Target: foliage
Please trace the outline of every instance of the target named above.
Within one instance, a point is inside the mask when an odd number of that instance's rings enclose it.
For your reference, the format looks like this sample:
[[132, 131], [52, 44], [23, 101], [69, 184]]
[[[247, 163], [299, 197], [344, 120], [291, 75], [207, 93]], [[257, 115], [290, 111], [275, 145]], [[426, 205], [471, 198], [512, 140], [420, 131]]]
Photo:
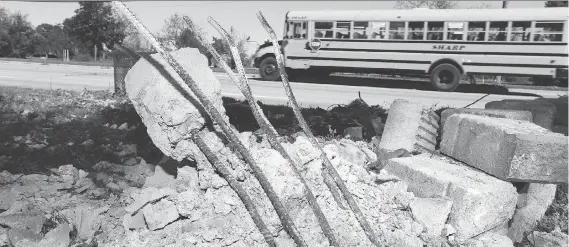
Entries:
[[28, 16], [24, 15], [19, 12], [11, 13], [7, 10], [0, 7], [0, 56], [24, 58], [34, 52], [34, 46], [38, 39], [32, 26], [28, 20]]
[[35, 47], [35, 51], [44, 54], [52, 54], [61, 55], [63, 49], [67, 49], [71, 47], [71, 42], [68, 36], [63, 30], [62, 24], [54, 25], [44, 23], [37, 26], [35, 30], [39, 39]]
[[569, 2], [567, 1], [546, 1], [545, 3], [545, 7], [569, 7]]
[[433, 9], [453, 9], [457, 7], [458, 3], [458, 1], [396, 1], [395, 6], [395, 8], [400, 9], [426, 8]]
[[80, 42], [76, 45], [81, 47], [90, 52], [96, 46], [99, 51], [103, 51], [102, 44], [104, 43], [111, 49], [115, 43], [121, 44], [129, 32], [128, 25], [122, 19], [114, 14], [110, 5], [104, 2], [79, 2], [80, 7], [75, 10], [75, 15], [64, 20], [63, 25], [63, 30], [71, 37]]
[[[176, 48], [181, 48], [188, 47], [197, 48], [200, 52], [208, 57], [212, 57], [207, 50], [199, 41], [195, 33], [192, 31], [184, 20], [184, 15], [174, 14], [166, 20], [164, 25], [158, 38], [161, 42], [165, 43], [172, 42]], [[246, 48], [247, 39], [238, 35], [236, 29], [232, 27], [228, 30], [230, 35], [233, 38], [240, 53], [239, 55], [244, 66], [248, 66], [251, 62], [246, 52]], [[229, 47], [222, 38], [213, 37], [212, 45], [221, 56], [226, 58], [226, 59], [233, 68], [234, 64]], [[203, 33], [200, 29], [199, 31]]]

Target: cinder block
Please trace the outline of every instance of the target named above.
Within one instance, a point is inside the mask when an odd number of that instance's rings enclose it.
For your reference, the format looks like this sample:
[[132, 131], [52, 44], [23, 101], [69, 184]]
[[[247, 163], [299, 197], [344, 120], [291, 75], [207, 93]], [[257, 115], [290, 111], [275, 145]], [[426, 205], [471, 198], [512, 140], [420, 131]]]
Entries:
[[449, 116], [456, 114], [467, 114], [499, 118], [503, 118], [533, 122], [532, 112], [528, 111], [511, 110], [491, 109], [476, 109], [458, 108], [456, 109], [450, 109], [444, 110], [441, 114], [441, 126], [445, 126], [444, 125]]
[[444, 134], [441, 144], [441, 152], [465, 163], [504, 180], [515, 182], [566, 183], [568, 174], [567, 157], [567, 137], [558, 133], [554, 133], [534, 124], [524, 121], [494, 118], [463, 114], [454, 114], [447, 119], [443, 130]]
[[526, 111], [531, 111], [533, 118], [533, 122], [538, 125], [549, 130], [551, 130], [555, 119], [556, 109], [555, 105], [547, 101], [543, 100], [511, 100], [509, 99], [507, 100], [487, 102], [484, 108], [489, 109], [519, 110]]
[[408, 190], [418, 197], [446, 197], [453, 201], [448, 223], [456, 229], [456, 237], [460, 240], [465, 240], [499, 226], [510, 219], [514, 212], [517, 200], [516, 188], [510, 183], [496, 178], [460, 163], [447, 158], [428, 155], [427, 153], [411, 157], [391, 159], [384, 169], [389, 173], [397, 176], [408, 184]]
[[393, 151], [401, 148], [410, 152], [414, 151], [425, 152], [431, 152], [435, 150], [436, 141], [439, 126], [438, 121], [438, 116], [431, 111], [427, 109], [421, 104], [404, 100], [398, 99], [391, 104], [382, 137], [378, 147], [389, 151]]

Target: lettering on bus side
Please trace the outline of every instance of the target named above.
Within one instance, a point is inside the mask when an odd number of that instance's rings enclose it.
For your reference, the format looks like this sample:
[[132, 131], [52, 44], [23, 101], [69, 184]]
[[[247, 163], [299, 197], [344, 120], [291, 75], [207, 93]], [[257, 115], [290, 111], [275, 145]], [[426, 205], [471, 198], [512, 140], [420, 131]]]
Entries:
[[466, 47], [463, 45], [434, 45], [433, 44], [432, 49], [439, 50], [462, 50]]

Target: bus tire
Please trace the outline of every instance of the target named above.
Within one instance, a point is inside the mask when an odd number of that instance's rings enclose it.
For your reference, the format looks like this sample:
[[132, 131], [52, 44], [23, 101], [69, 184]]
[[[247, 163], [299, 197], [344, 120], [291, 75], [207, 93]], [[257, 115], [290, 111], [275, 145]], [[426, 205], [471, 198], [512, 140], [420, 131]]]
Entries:
[[276, 58], [272, 57], [265, 57], [259, 64], [259, 73], [262, 79], [268, 81], [275, 81], [279, 79], [280, 78], [280, 74], [277, 61]]
[[459, 86], [462, 75], [459, 69], [455, 65], [444, 63], [439, 65], [432, 70], [430, 74], [430, 78], [432, 86], [439, 91], [446, 91], [448, 92], [453, 91]]

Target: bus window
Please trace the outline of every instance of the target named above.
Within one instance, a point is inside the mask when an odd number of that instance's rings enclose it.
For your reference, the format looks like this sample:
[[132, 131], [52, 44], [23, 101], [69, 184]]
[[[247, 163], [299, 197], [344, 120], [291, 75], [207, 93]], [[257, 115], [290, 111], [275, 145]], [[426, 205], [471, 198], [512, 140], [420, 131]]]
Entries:
[[534, 35], [534, 41], [549, 42], [557, 42], [562, 41], [563, 27], [563, 23], [561, 22], [536, 22], [535, 24]]
[[468, 30], [467, 35], [468, 41], [483, 41], [485, 40], [486, 26], [486, 22], [469, 22], [468, 25]]
[[351, 22], [349, 21], [338, 21], [337, 23], [336, 21], [335, 35], [336, 33], [335, 38], [338, 39], [349, 39], [350, 37], [350, 32]]
[[306, 39], [307, 29], [307, 22], [289, 22], [288, 26], [287, 27], [287, 33], [286, 38], [289, 39]]
[[405, 22], [390, 22], [389, 29], [389, 39], [396, 40], [400, 40], [404, 39], [405, 29]]
[[424, 22], [409, 22], [408, 27], [408, 35], [407, 39], [410, 40], [424, 40]]
[[510, 41], [529, 41], [531, 32], [531, 22], [529, 21], [521, 21], [519, 22], [512, 22], [512, 26], [511, 30]]
[[370, 35], [371, 39], [379, 39], [381, 40], [386, 39], [386, 22], [370, 22], [370, 24], [367, 30], [367, 31]]
[[314, 38], [333, 38], [333, 27], [334, 23], [332, 22], [315, 22], [314, 25]]
[[464, 28], [464, 23], [462, 22], [450, 22], [448, 23], [447, 24], [447, 40], [463, 40]]
[[508, 22], [490, 22], [488, 41], [506, 41], [507, 37], [507, 32]]
[[367, 22], [354, 22], [353, 39], [367, 39], [368, 37], [366, 30], [368, 27], [369, 23]]
[[427, 40], [443, 40], [444, 26], [444, 22], [428, 22], [427, 25]]

